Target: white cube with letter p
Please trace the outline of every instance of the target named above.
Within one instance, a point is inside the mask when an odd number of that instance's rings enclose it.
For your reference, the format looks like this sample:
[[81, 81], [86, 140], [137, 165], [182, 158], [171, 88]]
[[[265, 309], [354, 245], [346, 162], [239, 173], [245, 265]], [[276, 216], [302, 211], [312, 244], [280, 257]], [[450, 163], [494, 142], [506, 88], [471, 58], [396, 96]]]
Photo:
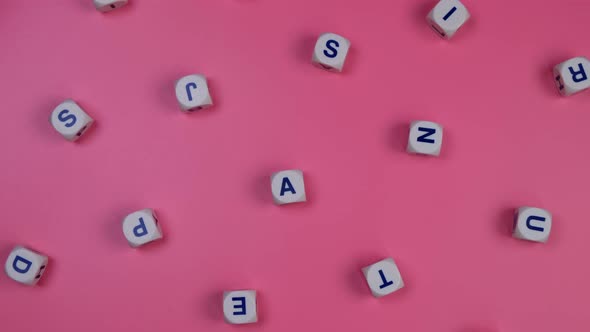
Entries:
[[586, 71], [590, 69], [590, 61], [584, 57], [575, 57], [559, 64], [554, 67], [553, 72], [554, 77], [559, 93], [564, 96], [569, 96], [587, 89], [590, 87], [590, 80]]
[[372, 293], [375, 297], [381, 297], [392, 293], [404, 287], [404, 283], [399, 270], [397, 266], [392, 258], [386, 258], [386, 259], [379, 261], [362, 269], [368, 285]]
[[62, 135], [66, 139], [70, 141], [75, 141], [92, 125], [94, 121], [77, 103], [72, 100], [66, 100], [57, 106], [53, 111], [50, 117], [50, 122], [56, 131]]
[[273, 174], [271, 177], [271, 189], [274, 201], [278, 205], [301, 202], [306, 202], [306, 196], [303, 172], [299, 170], [285, 170]]
[[440, 0], [438, 3], [427, 16], [427, 20], [431, 26], [442, 38], [449, 39], [454, 35], [465, 22], [470, 18], [470, 14], [465, 6], [458, 0]]
[[132, 213], [125, 217], [123, 221], [123, 232], [126, 239], [132, 247], [138, 247], [159, 239], [163, 236], [157, 217], [152, 209], [144, 209]]
[[413, 121], [410, 126], [409, 136], [407, 148], [407, 152], [427, 155], [438, 156], [442, 147], [443, 133], [443, 127], [434, 122], [426, 121]]
[[520, 207], [515, 212], [513, 237], [536, 242], [546, 242], [548, 239], [551, 231], [552, 223], [552, 215], [547, 211], [543, 209], [534, 207]]
[[182, 110], [186, 112], [190, 112], [200, 110], [212, 106], [213, 104], [205, 76], [196, 74], [183, 77], [176, 82], [175, 91], [177, 100]]
[[223, 312], [226, 321], [231, 324], [245, 324], [257, 322], [258, 318], [257, 314], [256, 291], [254, 290], [238, 290], [234, 291], [228, 291], [223, 293]]
[[45, 271], [48, 261], [48, 257], [32, 250], [21, 246], [16, 246], [9, 255], [5, 264], [5, 272], [10, 278], [18, 282], [28, 285], [36, 285]]
[[312, 58], [312, 63], [320, 67], [329, 71], [334, 71], [341, 72], [343, 68], [350, 46], [350, 41], [342, 36], [332, 33], [323, 33], [318, 39], [315, 46]]

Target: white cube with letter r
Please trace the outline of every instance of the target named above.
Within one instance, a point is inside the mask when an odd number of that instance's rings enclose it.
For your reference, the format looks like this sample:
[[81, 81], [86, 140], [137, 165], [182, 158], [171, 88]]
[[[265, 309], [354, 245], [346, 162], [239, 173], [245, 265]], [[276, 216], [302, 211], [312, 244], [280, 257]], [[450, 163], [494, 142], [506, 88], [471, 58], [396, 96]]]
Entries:
[[470, 14], [465, 6], [458, 0], [441, 0], [432, 10], [427, 16], [427, 20], [431, 26], [442, 38], [449, 39], [454, 35], [465, 22], [470, 18]]
[[25, 247], [21, 246], [16, 246], [9, 255], [5, 264], [5, 272], [10, 278], [18, 282], [28, 285], [36, 285], [45, 271], [48, 261], [48, 257]]
[[212, 106], [213, 104], [205, 76], [194, 74], [183, 77], [176, 82], [175, 91], [177, 100], [182, 110], [186, 112], [190, 112], [200, 110]]
[[415, 121], [411, 123], [410, 127], [407, 151], [411, 153], [438, 156], [442, 147], [443, 133], [443, 127], [434, 122], [426, 121]]
[[575, 57], [559, 64], [554, 67], [553, 72], [554, 77], [559, 93], [564, 96], [569, 96], [571, 95], [587, 89], [590, 87], [590, 81], [587, 70], [590, 70], [590, 61], [584, 57]]
[[228, 291], [223, 293], [223, 312], [226, 321], [231, 324], [245, 324], [257, 322], [258, 318], [257, 314], [256, 291], [252, 290], [238, 290], [234, 291]]
[[534, 207], [520, 207], [515, 212], [513, 237], [526, 240], [538, 242], [546, 242], [548, 239], [551, 231], [552, 223], [552, 215], [547, 211], [543, 209]]
[[160, 225], [155, 213], [152, 209], [144, 209], [132, 213], [125, 217], [123, 221], [123, 232], [126, 239], [132, 247], [138, 247], [159, 239], [162, 238], [162, 233]]
[[274, 201], [278, 205], [301, 202], [306, 202], [306, 196], [303, 172], [299, 170], [285, 170], [273, 174], [271, 177], [271, 189]]
[[342, 36], [332, 33], [323, 33], [318, 39], [315, 46], [311, 62], [320, 67], [329, 71], [334, 71], [341, 72], [343, 68], [350, 46], [350, 41]]
[[70, 141], [76, 141], [92, 125], [94, 121], [77, 103], [72, 100], [66, 100], [57, 106], [53, 111], [50, 117], [50, 122], [56, 131], [62, 135], [66, 139]]
[[397, 266], [392, 258], [386, 258], [386, 259], [379, 261], [362, 269], [368, 285], [372, 293], [375, 297], [381, 297], [392, 293], [404, 287], [404, 283], [399, 270]]

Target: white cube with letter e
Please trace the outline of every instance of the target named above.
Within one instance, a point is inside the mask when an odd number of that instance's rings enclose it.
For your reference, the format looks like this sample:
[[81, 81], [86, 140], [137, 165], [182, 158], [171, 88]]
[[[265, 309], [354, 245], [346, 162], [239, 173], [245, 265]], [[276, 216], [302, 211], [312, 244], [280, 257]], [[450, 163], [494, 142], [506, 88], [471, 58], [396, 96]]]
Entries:
[[413, 121], [410, 126], [409, 136], [407, 148], [407, 152], [418, 154], [423, 154], [427, 155], [438, 156], [441, 150], [443, 137], [443, 127], [436, 123], [428, 121]]
[[138, 247], [148, 243], [159, 239], [163, 237], [160, 225], [155, 213], [152, 209], [144, 209], [132, 213], [125, 217], [123, 221], [123, 233], [131, 247]]
[[62, 135], [66, 139], [70, 141], [75, 141], [85, 133], [88, 128], [92, 125], [94, 121], [77, 103], [72, 100], [66, 100], [57, 106], [53, 111], [50, 117], [50, 122], [56, 131]]
[[312, 63], [319, 67], [329, 71], [341, 72], [343, 68], [350, 46], [350, 41], [342, 36], [332, 33], [323, 33], [318, 39], [315, 46], [312, 58]]
[[386, 259], [379, 261], [362, 269], [368, 285], [372, 293], [375, 297], [381, 297], [392, 293], [404, 287], [404, 283], [399, 270], [392, 258], [386, 258]]
[[590, 80], [588, 76], [587, 70], [590, 69], [590, 61], [584, 57], [575, 57], [559, 64], [554, 67], [553, 72], [554, 77], [559, 93], [564, 96], [569, 96], [571, 95], [587, 89], [590, 87]]
[[10, 278], [18, 282], [28, 285], [35, 285], [39, 281], [46, 269], [48, 262], [48, 257], [32, 250], [21, 246], [16, 246], [9, 255], [5, 264], [5, 272]]
[[547, 211], [543, 209], [534, 207], [520, 207], [515, 211], [513, 237], [526, 240], [538, 242], [546, 242], [548, 239], [551, 231], [552, 223], [552, 215]]
[[186, 112], [191, 112], [207, 108], [213, 105], [206, 78], [202, 75], [193, 74], [183, 77], [176, 82], [175, 89], [176, 98], [182, 110]]
[[223, 311], [225, 320], [231, 324], [245, 324], [257, 322], [258, 318], [257, 314], [256, 291], [252, 290], [238, 290], [234, 291], [228, 291], [223, 293]]
[[273, 174], [271, 177], [271, 189], [274, 201], [278, 205], [301, 202], [306, 202], [306, 196], [303, 172], [299, 170], [285, 170]]
[[460, 29], [463, 24], [469, 20], [470, 14], [465, 6], [458, 0], [440, 0], [438, 3], [427, 16], [427, 20], [431, 26], [441, 38], [449, 39]]

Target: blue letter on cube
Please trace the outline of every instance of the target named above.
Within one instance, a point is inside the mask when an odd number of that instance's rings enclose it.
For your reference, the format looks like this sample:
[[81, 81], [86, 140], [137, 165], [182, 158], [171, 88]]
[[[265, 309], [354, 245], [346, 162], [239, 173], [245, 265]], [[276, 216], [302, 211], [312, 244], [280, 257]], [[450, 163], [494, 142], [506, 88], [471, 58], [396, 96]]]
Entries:
[[[334, 40], [328, 40], [326, 43], [326, 48], [332, 52], [330, 53], [326, 50], [323, 51], [323, 53], [326, 57], [331, 58], [335, 58], [338, 54], [337, 47], [339, 47], [339, 45], [338, 41]], [[334, 46], [336, 47], [335, 49]]]
[[435, 144], [435, 140], [434, 139], [426, 138], [436, 133], [436, 130], [432, 128], [420, 127], [418, 127], [418, 131], [423, 132], [425, 132], [426, 133], [422, 135], [417, 138], [418, 143], [419, 142]]
[[141, 216], [139, 219], [139, 225], [138, 225], [133, 228], [133, 232], [136, 237], [140, 237], [144, 236], [148, 234], [148, 232], [143, 219]]
[[192, 82], [189, 83], [185, 86], [187, 87], [185, 87], [189, 102], [193, 100], [192, 94], [190, 89], [197, 89], [197, 87], [196, 83]]
[[280, 196], [284, 196], [284, 193], [287, 192], [287, 191], [293, 193], [291, 194], [296, 194], [296, 192], [292, 185], [290, 181], [287, 177], [284, 177], [282, 182]]
[[526, 221], [526, 224], [527, 228], [531, 230], [543, 232], [545, 228], [541, 227], [535, 226], [531, 224], [531, 220], [532, 222], [533, 220], [545, 222], [546, 218], [537, 216], [529, 216]]
[[378, 287], [381, 289], [382, 289], [389, 286], [393, 285], [393, 281], [388, 281], [385, 276], [383, 272], [383, 270], [378, 270], [379, 274], [383, 283], [383, 284]]
[[579, 65], [578, 63], [579, 71], [575, 72], [573, 67], [568, 67], [569, 70], [572, 75], [572, 80], [576, 83], [578, 83], [587, 80], [587, 76], [583, 67], [581, 63]]
[[[15, 271], [19, 273], [23, 274], [28, 272], [32, 264], [32, 262], [22, 257], [17, 255], [14, 260], [12, 266]], [[24, 268], [19, 268], [18, 263], [19, 262], [21, 262], [25, 264], [27, 266]]]
[[233, 314], [236, 315], [246, 315], [246, 308], [245, 301], [246, 301], [245, 297], [232, 297], [232, 301], [241, 303], [232, 307], [235, 309], [241, 309], [241, 311], [234, 311]]

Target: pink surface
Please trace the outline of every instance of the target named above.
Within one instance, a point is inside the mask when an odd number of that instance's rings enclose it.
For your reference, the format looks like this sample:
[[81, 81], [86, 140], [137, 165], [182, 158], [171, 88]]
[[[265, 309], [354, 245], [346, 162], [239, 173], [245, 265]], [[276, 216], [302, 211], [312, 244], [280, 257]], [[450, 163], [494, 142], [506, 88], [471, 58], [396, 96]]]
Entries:
[[[587, 150], [590, 92], [567, 98], [559, 97], [552, 80], [551, 66], [570, 57], [590, 54], [584, 35], [590, 28], [588, 1], [464, 0], [473, 17], [450, 42], [439, 39], [424, 20], [435, 1], [249, 0], [135, 0], [126, 8], [105, 15], [94, 10], [91, 0], [20, 1], [5, 0], [0, 3], [0, 89], [2, 96], [0, 198], [0, 257], [3, 261], [13, 245], [22, 243], [51, 256], [50, 265], [38, 288], [27, 288], [0, 275], [0, 331], [120, 332], [203, 331], [329, 331], [520, 332], [589, 331], [590, 271], [585, 255], [590, 251], [588, 211], [590, 157]], [[546, 245], [516, 240], [509, 236], [513, 209], [521, 205], [543, 206], [555, 215], [552, 236]], [[73, 98], [96, 119], [96, 126], [77, 143], [65, 142], [47, 122], [51, 110], [65, 98]], [[139, 250], [128, 248], [120, 227], [126, 213], [152, 206], [160, 216], [166, 240]], [[352, 41], [351, 51], [342, 75], [322, 71], [309, 63], [315, 38], [325, 31], [337, 32]], [[183, 75], [197, 72], [208, 76], [215, 107], [195, 114], [181, 114], [174, 97], [173, 82]], [[389, 255], [397, 261], [407, 286], [401, 292], [379, 299], [371, 297], [359, 268]], [[242, 288], [259, 290], [259, 324], [232, 327], [222, 320], [221, 291]], [[437, 121], [446, 128], [441, 158], [427, 158], [406, 154], [407, 126], [414, 119]], [[269, 174], [286, 167], [304, 170], [309, 203], [278, 207], [271, 202]]]

